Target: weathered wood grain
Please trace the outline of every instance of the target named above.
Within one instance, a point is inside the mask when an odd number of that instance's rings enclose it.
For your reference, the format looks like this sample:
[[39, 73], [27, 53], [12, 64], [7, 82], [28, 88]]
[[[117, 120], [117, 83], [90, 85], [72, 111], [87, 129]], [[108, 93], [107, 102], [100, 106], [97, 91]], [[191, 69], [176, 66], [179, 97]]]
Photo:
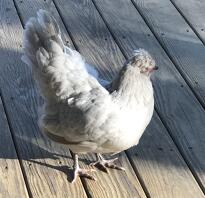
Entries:
[[[103, 71], [104, 76], [110, 79], [114, 75], [113, 73], [121, 67], [123, 61], [123, 57], [110, 58], [108, 59], [105, 57], [109, 54], [114, 57], [116, 52], [120, 53], [120, 51], [115, 43], [112, 39], [106, 27], [103, 23], [98, 14], [96, 10], [92, 10], [91, 15], [85, 12], [80, 10], [82, 6], [80, 2], [74, 1], [67, 2], [67, 1], [61, 4], [60, 12], [68, 13], [67, 11], [73, 11], [73, 13], [69, 13], [69, 18], [64, 18], [64, 23], [67, 25], [69, 23], [72, 28], [67, 27], [70, 33], [71, 31], [73, 39], [74, 37], [75, 44], [89, 62], [93, 64], [100, 65], [99, 69]], [[125, 154], [123, 152], [123, 157], [120, 158], [120, 162], [124, 165], [127, 170], [126, 172], [122, 172], [115, 170], [111, 170], [109, 175], [101, 172], [93, 173], [97, 177], [98, 181], [96, 182], [85, 180], [84, 182], [87, 189], [88, 193], [94, 197], [101, 197], [102, 195], [105, 197], [146, 197], [133, 170]], [[49, 7], [45, 2], [41, 1], [24, 1], [22, 4], [16, 1], [17, 7], [20, 14], [23, 24], [27, 21], [30, 16], [35, 15], [36, 11], [40, 8], [44, 8], [48, 9], [48, 7], [53, 10], [53, 13], [56, 13], [55, 8]], [[96, 160], [93, 156], [82, 156], [85, 161]], [[78, 19], [78, 23], [80, 29], [77, 29], [77, 26], [75, 24]], [[61, 28], [65, 36], [66, 32], [64, 28]], [[84, 163], [81, 163], [81, 167], [85, 167]], [[108, 40], [106, 41], [101, 38], [102, 36]], [[109, 70], [107, 77], [105, 71]], [[81, 17], [77, 14], [81, 11]], [[107, 66], [114, 67], [111, 69]], [[76, 20], [75, 17], [80, 17]], [[88, 15], [86, 18], [86, 13]], [[56, 16], [58, 14], [53, 14]], [[88, 49], [90, 50], [83, 50]]]
[[[133, 0], [136, 6], [147, 22], [161, 44], [170, 56], [175, 65], [191, 87], [205, 108], [205, 91], [204, 87], [205, 83], [205, 72], [204, 68], [205, 58], [205, 49], [203, 44], [170, 1], [171, 0]], [[188, 4], [188, 2], [185, 3]]]
[[204, 13], [205, 7], [205, 1], [203, 0], [185, 0], [187, 1], [181, 0], [170, 0], [178, 10], [183, 16], [186, 20], [191, 26], [195, 32], [197, 34], [204, 44], [205, 44], [205, 22], [204, 24], [205, 18], [205, 11]]
[[9, 127], [7, 121], [6, 114], [5, 114], [1, 98], [0, 99], [0, 127], [1, 125], [0, 132], [0, 179], [0, 197], [8, 197], [21, 198], [28, 197], [28, 193], [27, 190], [20, 166], [19, 162], [14, 145]]
[[[203, 190], [204, 190], [205, 180], [205, 157], [204, 153], [205, 147], [204, 143], [205, 141], [205, 128], [204, 130], [205, 116], [204, 111], [183, 79], [157, 41], [131, 2], [127, 0], [110, 1], [106, 0], [95, 0], [95, 3], [113, 34], [117, 43], [118, 43], [123, 52], [126, 56], [130, 56], [133, 50], [140, 47], [148, 50], [156, 60], [159, 69], [153, 77], [153, 82], [155, 90], [156, 108], [177, 145], [177, 146], [197, 179]], [[173, 183], [180, 181], [184, 184], [187, 191], [183, 191], [191, 196], [189, 189], [189, 181], [193, 182], [193, 186], [197, 187], [195, 181], [179, 177], [179, 180], [172, 180]], [[175, 175], [180, 175], [181, 169], [182, 167], [174, 163], [175, 169]], [[155, 185], [163, 185], [162, 181], [153, 180], [151, 183], [155, 183]], [[162, 144], [164, 140], [162, 138], [158, 138], [158, 142], [153, 142], [153, 144]], [[145, 3], [148, 1], [140, 3], [143, 8]], [[150, 182], [145, 181], [145, 185], [150, 185]], [[202, 196], [200, 190], [198, 189], [199, 196]], [[174, 174], [171, 169], [169, 169], [172, 173], [168, 175]], [[152, 16], [153, 20], [157, 17]], [[188, 171], [188, 167], [184, 169]], [[156, 130], [159, 127], [155, 126]], [[149, 164], [152, 166], [153, 162]], [[171, 183], [168, 184], [172, 186]], [[148, 190], [153, 188], [148, 188]]]
[[[1, 0], [0, 5], [0, 83], [2, 95], [7, 111], [8, 117], [14, 136], [17, 146], [18, 153], [21, 159], [31, 193], [33, 197], [86, 197], [85, 191], [79, 179], [73, 186], [67, 180], [67, 174], [68, 176], [68, 180], [72, 180], [68, 166], [72, 166], [71, 156], [67, 148], [53, 143], [47, 139], [44, 138], [37, 127], [37, 104], [40, 100], [32, 80], [30, 70], [26, 65], [21, 62], [22, 42], [22, 34], [23, 30], [17, 14], [12, 0]], [[3, 157], [10, 159], [12, 157], [8, 155]], [[17, 187], [13, 190], [17, 190], [21, 187]], [[67, 158], [59, 155], [65, 155]], [[61, 165], [59, 164], [59, 160], [61, 161]]]

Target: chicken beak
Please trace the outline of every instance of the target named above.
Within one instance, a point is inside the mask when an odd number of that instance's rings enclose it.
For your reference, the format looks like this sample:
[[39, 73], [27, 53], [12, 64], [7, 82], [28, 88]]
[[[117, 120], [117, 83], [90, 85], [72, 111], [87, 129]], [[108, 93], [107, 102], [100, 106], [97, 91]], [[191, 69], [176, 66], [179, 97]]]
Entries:
[[149, 72], [152, 72], [159, 69], [158, 68], [156, 65], [155, 67], [149, 68], [147, 68], [148, 73]]

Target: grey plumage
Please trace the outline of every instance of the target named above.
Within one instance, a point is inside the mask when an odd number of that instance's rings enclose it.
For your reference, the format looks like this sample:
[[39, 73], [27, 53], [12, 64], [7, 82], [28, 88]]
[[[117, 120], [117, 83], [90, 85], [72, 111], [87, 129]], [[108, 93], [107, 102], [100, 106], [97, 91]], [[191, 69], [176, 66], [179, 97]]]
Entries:
[[98, 153], [109, 153], [122, 151], [138, 143], [141, 136], [152, 117], [154, 104], [153, 91], [152, 85], [150, 79], [150, 74], [155, 68], [155, 63], [151, 56], [146, 51], [141, 49], [134, 51], [133, 55], [124, 66], [117, 77], [110, 85], [108, 90], [102, 85], [102, 81], [107, 87], [107, 82], [99, 79], [97, 73], [92, 66], [89, 66], [78, 52], [67, 47], [63, 43], [58, 25], [54, 18], [47, 12], [43, 10], [39, 10], [37, 14], [37, 18], [32, 18], [27, 22], [24, 34], [24, 54], [22, 58], [24, 62], [32, 67], [32, 71], [40, 92], [44, 99], [44, 105], [42, 113], [39, 116], [39, 125], [41, 129], [48, 137], [57, 142], [65, 144], [75, 153], [87, 153], [91, 152]]

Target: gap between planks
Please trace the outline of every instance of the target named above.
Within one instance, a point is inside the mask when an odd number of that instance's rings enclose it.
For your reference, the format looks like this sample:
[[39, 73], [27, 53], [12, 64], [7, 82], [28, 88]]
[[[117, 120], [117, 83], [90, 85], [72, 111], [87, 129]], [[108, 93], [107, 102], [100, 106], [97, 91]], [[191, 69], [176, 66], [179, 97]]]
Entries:
[[[21, 196], [26, 197], [31, 197], [30, 194], [30, 190], [26, 179], [24, 174], [24, 170], [22, 168], [21, 160], [20, 160], [15, 146], [15, 142], [13, 140], [13, 136], [8, 121], [1, 94], [0, 92], [0, 120], [2, 133], [1, 131], [1, 140], [3, 140], [0, 144], [2, 144], [1, 147], [4, 147], [0, 152], [2, 156], [1, 163], [0, 162], [1, 166], [2, 160], [5, 161], [6, 166], [4, 168], [0, 166], [0, 170], [5, 169], [5, 174], [1, 175], [2, 179], [1, 184], [1, 189], [4, 189], [4, 192], [0, 191], [0, 195], [2, 195], [2, 197], [6, 197], [17, 196], [17, 193], [14, 191], [17, 189], [11, 189], [11, 187], [16, 188], [17, 188], [16, 183], [20, 184], [20, 186], [18, 190], [18, 194]], [[10, 155], [12, 159], [7, 159]], [[4, 183], [5, 180], [7, 180], [7, 184]], [[11, 172], [11, 168], [13, 172]], [[6, 186], [3, 185], [5, 184]]]
[[170, 0], [170, 1], [176, 9], [181, 15], [186, 22], [191, 28], [193, 31], [198, 37], [205, 46], [205, 40], [203, 38], [194, 26], [189, 20], [186, 16], [186, 14], [184, 14], [182, 10], [181, 10], [177, 4], [178, 3], [172, 0]]

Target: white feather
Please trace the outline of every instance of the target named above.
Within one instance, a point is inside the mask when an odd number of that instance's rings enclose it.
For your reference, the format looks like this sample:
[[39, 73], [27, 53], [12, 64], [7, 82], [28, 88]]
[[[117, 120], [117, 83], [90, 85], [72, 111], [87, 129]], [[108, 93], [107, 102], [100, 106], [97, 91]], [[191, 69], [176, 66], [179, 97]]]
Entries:
[[[150, 121], [153, 112], [154, 102], [152, 85], [149, 77], [139, 72], [139, 68], [128, 65], [124, 73], [118, 75], [119, 80], [115, 85], [111, 94], [103, 87], [111, 83], [100, 78], [96, 69], [85, 62], [80, 53], [70, 48], [63, 45], [60, 35], [60, 30], [54, 18], [50, 16], [48, 12], [40, 10], [35, 18], [30, 19], [27, 24], [24, 35], [24, 55], [22, 59], [25, 63], [31, 66], [33, 71], [35, 80], [44, 99], [44, 108], [39, 118], [42, 131], [54, 140], [68, 145], [71, 150], [76, 153], [99, 152], [103, 153], [114, 152], [119, 152], [137, 144], [146, 127]], [[146, 51], [140, 49], [133, 54], [139, 57], [138, 61], [149, 63], [142, 59], [152, 59]]]

